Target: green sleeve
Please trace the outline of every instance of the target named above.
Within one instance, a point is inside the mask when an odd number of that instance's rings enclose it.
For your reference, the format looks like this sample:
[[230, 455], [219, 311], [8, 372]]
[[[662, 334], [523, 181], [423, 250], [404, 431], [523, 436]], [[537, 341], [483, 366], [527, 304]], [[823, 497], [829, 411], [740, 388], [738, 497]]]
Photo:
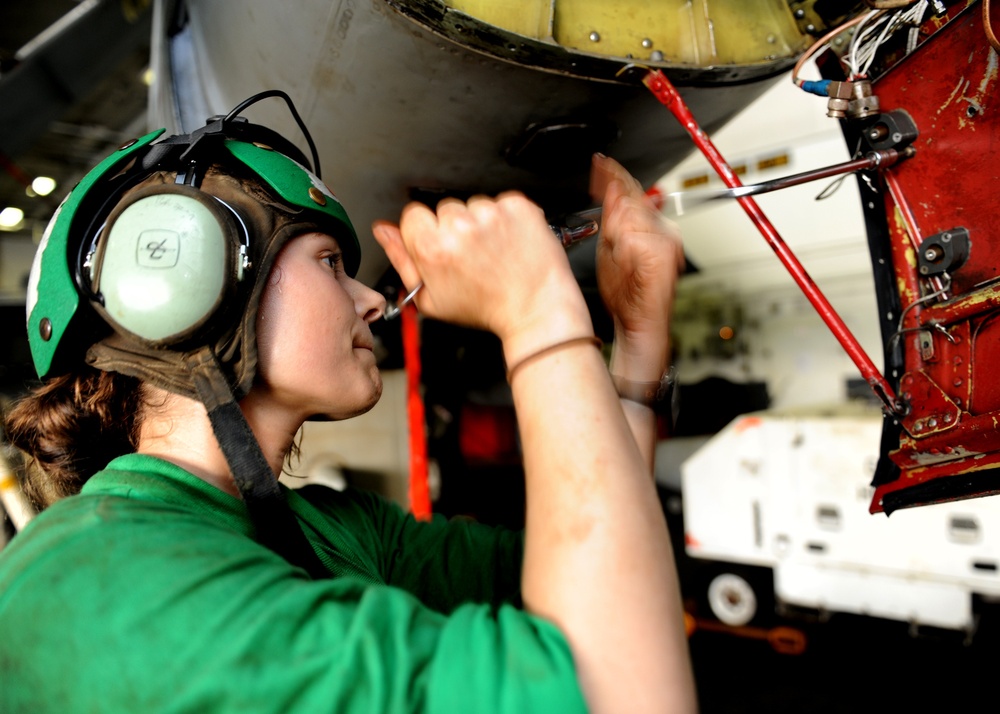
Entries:
[[118, 512], [120, 499], [90, 499], [88, 513], [74, 512], [63, 528], [53, 507], [5, 549], [0, 560], [0, 659], [4, 673], [0, 711], [65, 712], [364, 712], [583, 712], [584, 708], [567, 642], [554, 626], [510, 606], [461, 605], [448, 615], [430, 609], [402, 589], [346, 577], [314, 582], [250, 539], [191, 514], [149, 505]]
[[333, 500], [350, 499], [354, 507], [336, 509], [340, 519], [347, 512], [353, 513], [354, 522], [346, 526], [355, 534], [368, 530], [382, 575], [387, 583], [407, 590], [428, 606], [445, 613], [466, 602], [488, 603], [497, 606], [504, 603], [520, 605], [520, 578], [523, 555], [523, 533], [463, 520], [448, 520], [438, 514], [429, 522], [418, 521], [396, 505], [374, 494], [358, 491], [339, 494], [328, 489], [307, 487], [304, 494], [319, 510], [333, 510]]

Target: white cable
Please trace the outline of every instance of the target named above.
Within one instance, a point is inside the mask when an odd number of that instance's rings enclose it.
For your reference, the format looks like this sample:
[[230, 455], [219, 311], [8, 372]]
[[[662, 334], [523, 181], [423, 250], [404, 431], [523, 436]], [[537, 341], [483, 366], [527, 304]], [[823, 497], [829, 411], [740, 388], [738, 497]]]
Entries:
[[851, 78], [855, 79], [867, 75], [880, 49], [894, 33], [903, 27], [919, 25], [925, 14], [930, 0], [920, 0], [911, 6], [888, 13], [869, 25], [868, 23], [873, 17], [874, 13], [870, 13], [859, 25], [850, 45], [848, 65], [851, 71]]
[[857, 77], [857, 50], [858, 46], [867, 35], [868, 31], [865, 27], [867, 23], [875, 17], [882, 14], [882, 11], [874, 10], [867, 14], [857, 27], [849, 45], [848, 61], [848, 65], [851, 71], [851, 78]]

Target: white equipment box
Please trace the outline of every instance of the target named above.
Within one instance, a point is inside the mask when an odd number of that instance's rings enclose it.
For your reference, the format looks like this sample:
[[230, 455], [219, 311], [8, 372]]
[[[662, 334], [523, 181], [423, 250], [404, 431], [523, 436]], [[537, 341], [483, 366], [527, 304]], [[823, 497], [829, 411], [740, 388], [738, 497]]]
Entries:
[[772, 568], [775, 603], [827, 612], [848, 612], [910, 622], [913, 626], [928, 626], [973, 632], [975, 624], [972, 602], [975, 594], [987, 601], [1000, 598], [1000, 497], [981, 498], [897, 511], [888, 517], [867, 512], [872, 490], [869, 486], [877, 459], [882, 420], [880, 412], [846, 405], [829, 410], [793, 413], [763, 412], [739, 417], [685, 461], [681, 467], [686, 549], [690, 557], [719, 562], [718, 575], [708, 587], [708, 601], [716, 617], [730, 625], [744, 625], [758, 615], [754, 587], [738, 574], [727, 572], [726, 563]]

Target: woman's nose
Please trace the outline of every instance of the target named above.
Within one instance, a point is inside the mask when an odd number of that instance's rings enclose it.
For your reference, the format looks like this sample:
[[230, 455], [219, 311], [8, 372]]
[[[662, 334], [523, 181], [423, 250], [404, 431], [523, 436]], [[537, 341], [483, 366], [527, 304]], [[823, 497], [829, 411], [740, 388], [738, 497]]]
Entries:
[[356, 290], [354, 299], [358, 314], [365, 322], [370, 324], [382, 317], [386, 306], [386, 298], [380, 293], [370, 288], [355, 280], [354, 282]]

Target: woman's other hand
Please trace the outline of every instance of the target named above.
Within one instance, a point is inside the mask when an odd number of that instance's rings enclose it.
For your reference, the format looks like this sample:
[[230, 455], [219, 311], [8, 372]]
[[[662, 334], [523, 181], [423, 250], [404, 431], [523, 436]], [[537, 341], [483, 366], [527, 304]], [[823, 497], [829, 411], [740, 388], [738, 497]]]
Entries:
[[669, 319], [674, 298], [676, 281], [684, 265], [684, 255], [679, 230], [675, 224], [663, 217], [655, 203], [644, 191], [638, 182], [619, 163], [608, 157], [594, 155], [590, 185], [592, 198], [603, 203], [602, 229], [597, 248], [597, 274], [600, 293], [614, 321], [616, 353], [629, 359], [630, 374], [621, 375], [634, 380], [655, 381], [664, 373], [669, 361]]

